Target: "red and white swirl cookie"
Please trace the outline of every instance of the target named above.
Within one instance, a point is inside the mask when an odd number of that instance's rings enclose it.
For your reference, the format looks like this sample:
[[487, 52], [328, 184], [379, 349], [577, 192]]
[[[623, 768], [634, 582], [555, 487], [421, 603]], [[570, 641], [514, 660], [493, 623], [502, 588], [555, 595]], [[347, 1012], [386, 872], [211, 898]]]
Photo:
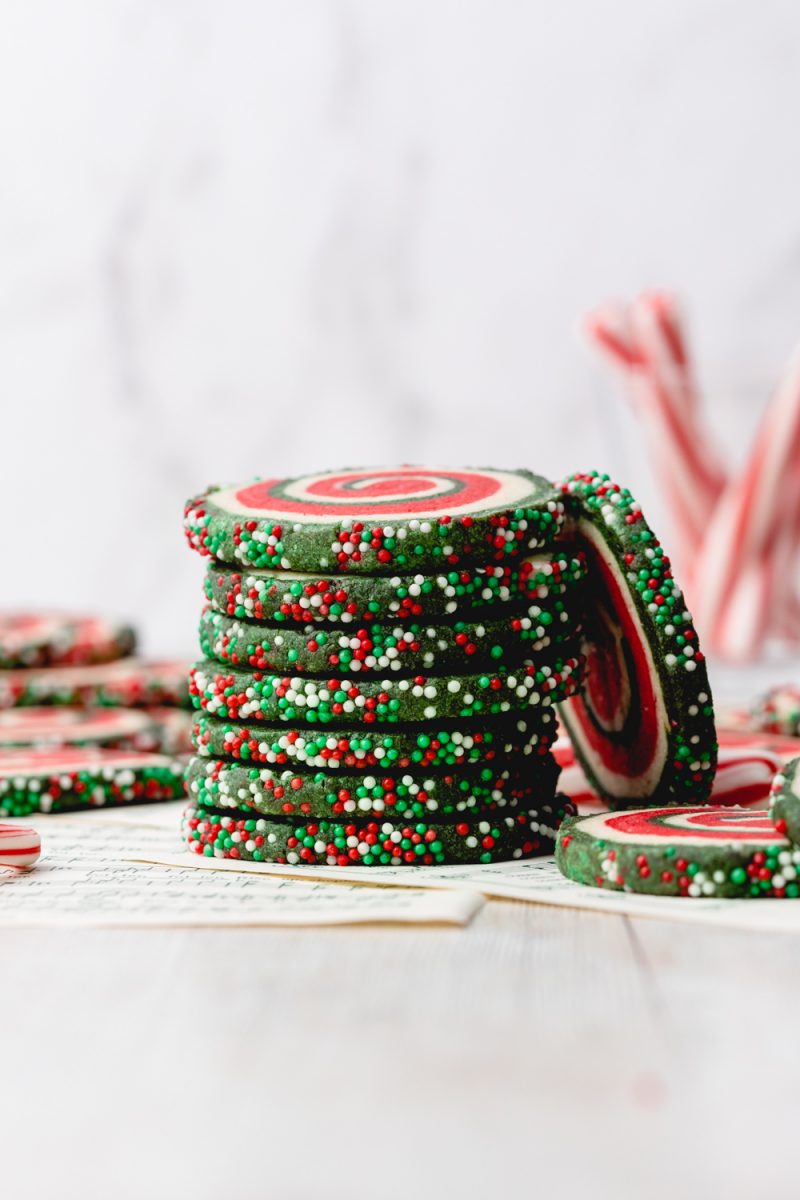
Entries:
[[290, 479], [267, 478], [228, 487], [214, 487], [186, 503], [185, 528], [190, 546], [223, 562], [287, 570], [380, 573], [407, 568], [440, 570], [459, 564], [488, 564], [519, 556], [540, 546], [552, 545], [563, 521], [563, 506], [558, 492], [545, 480], [528, 471], [408, 467], [348, 469]]
[[135, 646], [135, 633], [130, 627], [93, 616], [69, 616], [60, 614], [8, 612], [0, 614], [0, 668], [5, 669], [51, 666], [75, 666], [102, 663], [118, 659], [132, 652]]
[[760, 898], [800, 896], [798, 873], [800, 851], [777, 831], [767, 811], [704, 806], [700, 807], [639, 809], [621, 813], [604, 813], [568, 819], [559, 832], [555, 858], [564, 876], [579, 883], [621, 891], [684, 897]]
[[710, 689], [704, 660], [692, 621], [666, 555], [631, 494], [602, 475], [574, 475], [564, 483], [571, 537], [588, 558], [589, 578], [584, 625], [585, 674], [582, 693], [562, 705], [560, 713], [590, 784], [613, 808], [634, 804], [702, 802], [709, 797], [715, 770], [717, 746]]

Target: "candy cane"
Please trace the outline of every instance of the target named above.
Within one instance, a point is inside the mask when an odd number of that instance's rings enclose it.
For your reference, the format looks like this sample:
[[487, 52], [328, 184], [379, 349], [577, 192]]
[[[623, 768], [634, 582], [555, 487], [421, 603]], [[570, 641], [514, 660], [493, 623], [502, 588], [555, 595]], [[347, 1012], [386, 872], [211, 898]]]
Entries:
[[674, 515], [673, 550], [688, 568], [704, 535], [707, 511], [713, 507], [725, 483], [724, 473], [698, 418], [699, 404], [675, 303], [660, 293], [644, 297], [627, 307], [608, 305], [588, 317], [587, 330], [596, 347], [621, 370], [635, 406], [645, 424], [648, 440], [657, 449], [656, 462]]
[[[792, 505], [787, 516], [794, 528], [798, 519], [798, 462], [800, 458], [800, 351], [798, 347], [760, 426], [751, 460], [741, 478], [727, 489], [710, 520], [696, 574], [703, 584], [697, 590], [697, 617], [710, 635], [711, 645], [729, 657], [745, 658], [760, 648], [766, 636], [770, 615], [774, 615], [776, 584], [787, 582], [774, 579], [774, 552], [787, 495]], [[782, 568], [794, 561], [796, 549], [784, 546], [781, 553]]]
[[31, 866], [38, 860], [41, 850], [41, 843], [39, 835], [33, 829], [22, 826], [7, 824], [0, 824], [0, 868], [6, 867], [23, 868]]
[[[777, 747], [771, 748], [767, 745], [768, 735], [741, 734], [734, 737], [732, 743], [721, 747], [710, 802], [720, 806], [738, 806], [748, 808], [759, 808], [765, 805], [773, 779], [787, 758], [795, 754], [780, 753]], [[570, 798], [580, 813], [607, 811], [609, 807], [593, 790], [576, 759], [568, 739], [560, 737], [553, 747], [553, 753], [562, 769], [558, 789]]]
[[741, 478], [730, 483], [700, 419], [700, 405], [678, 309], [672, 296], [654, 291], [627, 305], [608, 305], [590, 316], [587, 325], [591, 341], [621, 371], [646, 430], [674, 519], [673, 550], [686, 569], [687, 592], [708, 645], [730, 659], [747, 659], [759, 651], [770, 633], [800, 642], [800, 602], [792, 579], [800, 544], [800, 348], [795, 352], [760, 428], [751, 460]]

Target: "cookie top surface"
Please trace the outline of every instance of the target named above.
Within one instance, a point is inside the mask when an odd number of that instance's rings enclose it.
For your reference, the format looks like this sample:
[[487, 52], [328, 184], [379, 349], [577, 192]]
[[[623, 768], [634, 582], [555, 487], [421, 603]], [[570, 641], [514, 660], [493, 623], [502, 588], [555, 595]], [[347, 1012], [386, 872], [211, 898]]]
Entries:
[[404, 466], [348, 469], [287, 479], [267, 478], [225, 487], [213, 487], [187, 502], [184, 525], [190, 546], [223, 562], [282, 569], [384, 572], [403, 566], [438, 568], [463, 562], [491, 563], [552, 542], [563, 520], [563, 508], [558, 493], [546, 480], [528, 471]]
[[714, 847], [756, 847], [771, 844], [789, 845], [787, 839], [778, 832], [766, 811], [723, 806], [706, 806], [651, 808], [614, 813], [600, 813], [574, 818], [564, 826], [563, 837], [572, 838], [578, 834], [598, 839], [606, 843], [631, 844], [637, 846]]

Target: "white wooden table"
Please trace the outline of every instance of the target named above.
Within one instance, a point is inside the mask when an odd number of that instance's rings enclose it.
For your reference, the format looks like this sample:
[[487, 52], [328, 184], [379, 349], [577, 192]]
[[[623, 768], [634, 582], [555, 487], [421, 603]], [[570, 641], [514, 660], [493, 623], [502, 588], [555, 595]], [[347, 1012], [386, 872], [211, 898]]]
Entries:
[[0, 1196], [13, 1200], [168, 1200], [427, 1197], [540, 1197], [549, 1187], [565, 1197], [700, 1197], [751, 1200], [800, 1192], [794, 1161], [798, 1123], [800, 940], [493, 901], [467, 929], [372, 927], [367, 928], [152, 931], [0, 931], [2, 1064]]

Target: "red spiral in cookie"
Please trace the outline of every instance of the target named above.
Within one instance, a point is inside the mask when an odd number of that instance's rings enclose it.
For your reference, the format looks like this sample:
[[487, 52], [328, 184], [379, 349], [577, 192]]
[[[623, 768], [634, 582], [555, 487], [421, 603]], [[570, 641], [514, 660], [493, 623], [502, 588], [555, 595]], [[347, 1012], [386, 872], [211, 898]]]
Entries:
[[338, 472], [289, 480], [273, 479], [261, 480], [237, 489], [223, 499], [217, 494], [215, 501], [228, 508], [232, 498], [241, 509], [258, 513], [310, 518], [379, 516], [386, 519], [417, 515], [421, 516], [455, 512], [462, 514], [492, 506], [513, 505], [522, 500], [529, 489], [530, 483], [512, 473], [442, 468], [417, 468], [409, 467]]

